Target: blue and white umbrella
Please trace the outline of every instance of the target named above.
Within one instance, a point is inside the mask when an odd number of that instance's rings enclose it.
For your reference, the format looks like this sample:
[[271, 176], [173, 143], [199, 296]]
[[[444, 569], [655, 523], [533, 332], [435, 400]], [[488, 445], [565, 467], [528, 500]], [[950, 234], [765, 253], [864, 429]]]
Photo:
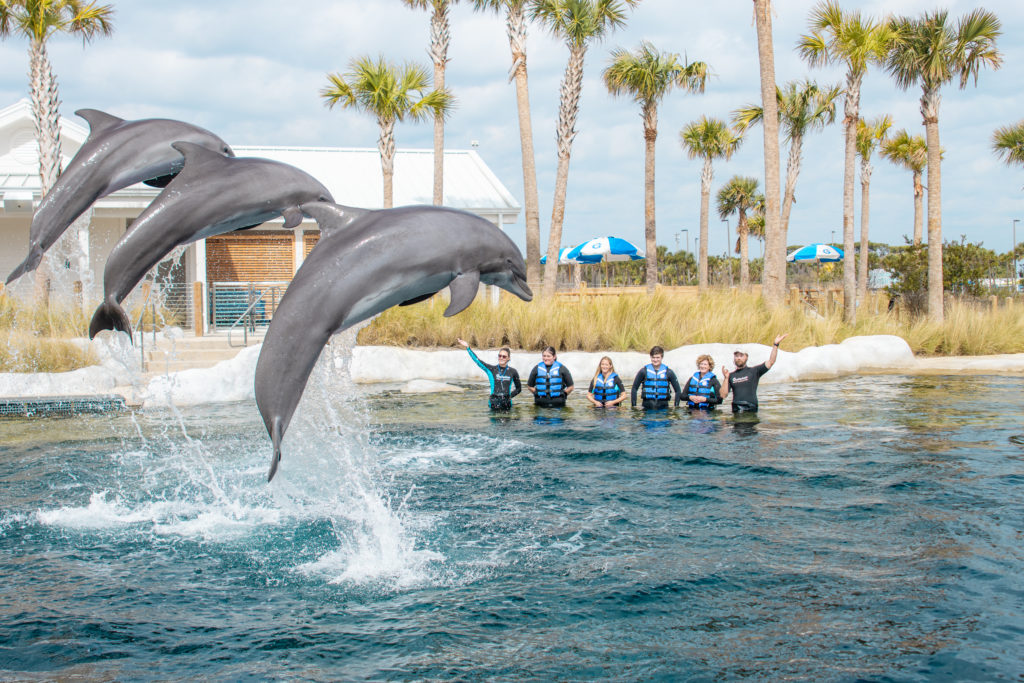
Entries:
[[576, 246], [567, 254], [567, 258], [571, 261], [588, 264], [599, 263], [603, 261], [627, 261], [644, 259], [645, 255], [643, 250], [627, 240], [615, 237], [598, 237]]
[[[573, 247], [563, 247], [559, 250], [558, 261], [559, 264], [574, 264], [578, 262], [566, 257], [571, 250], [572, 252]], [[546, 264], [547, 260], [547, 256], [546, 254], [540, 258], [540, 264]]]
[[787, 262], [833, 262], [842, 260], [844, 256], [843, 251], [826, 244], [810, 244], [794, 251], [787, 256]]

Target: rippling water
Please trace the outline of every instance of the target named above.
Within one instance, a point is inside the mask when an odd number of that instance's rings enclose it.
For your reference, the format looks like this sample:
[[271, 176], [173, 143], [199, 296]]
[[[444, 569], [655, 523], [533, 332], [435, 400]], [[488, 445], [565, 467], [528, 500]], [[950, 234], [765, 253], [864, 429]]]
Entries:
[[272, 679], [691, 679], [910, 680], [1019, 678], [1024, 666], [1024, 504], [1024, 400], [1019, 379], [991, 377], [871, 377], [762, 387], [760, 418], [592, 411], [581, 403], [561, 412], [538, 411], [524, 404], [507, 417], [490, 416], [479, 387], [461, 395], [371, 394], [366, 400], [307, 400], [286, 441], [282, 470], [271, 486], [264, 481], [271, 449], [253, 404], [129, 415], [0, 422], [0, 569], [0, 677], [7, 679], [259, 680]]

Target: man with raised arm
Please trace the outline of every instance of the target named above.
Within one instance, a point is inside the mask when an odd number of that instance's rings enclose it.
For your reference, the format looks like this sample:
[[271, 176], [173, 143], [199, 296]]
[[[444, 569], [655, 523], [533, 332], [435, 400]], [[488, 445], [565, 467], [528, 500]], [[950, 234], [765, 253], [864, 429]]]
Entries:
[[731, 391], [733, 395], [732, 406], [733, 413], [744, 412], [754, 412], [758, 411], [757, 388], [760, 377], [769, 371], [776, 361], [779, 348], [782, 341], [787, 337], [789, 333], [784, 333], [776, 336], [768, 361], [752, 367], [747, 366], [748, 353], [738, 349], [734, 353], [734, 362], [737, 368], [730, 373], [728, 369], [723, 366], [723, 374], [726, 381], [722, 398], [723, 402]]

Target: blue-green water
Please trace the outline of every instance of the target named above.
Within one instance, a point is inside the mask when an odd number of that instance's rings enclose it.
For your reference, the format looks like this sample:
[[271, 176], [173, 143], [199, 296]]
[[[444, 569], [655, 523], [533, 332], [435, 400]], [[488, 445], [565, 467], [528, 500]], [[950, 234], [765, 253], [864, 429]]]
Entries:
[[992, 377], [874, 377], [762, 387], [760, 421], [720, 415], [597, 413], [579, 404], [558, 414], [521, 405], [507, 418], [491, 417], [479, 387], [462, 395], [375, 394], [346, 403], [304, 402], [305, 415], [291, 429], [279, 478], [265, 483], [270, 448], [254, 404], [125, 415], [0, 422], [0, 679], [226, 680], [306, 679], [755, 680], [1020, 680], [1024, 665], [1024, 398], [1021, 379]]

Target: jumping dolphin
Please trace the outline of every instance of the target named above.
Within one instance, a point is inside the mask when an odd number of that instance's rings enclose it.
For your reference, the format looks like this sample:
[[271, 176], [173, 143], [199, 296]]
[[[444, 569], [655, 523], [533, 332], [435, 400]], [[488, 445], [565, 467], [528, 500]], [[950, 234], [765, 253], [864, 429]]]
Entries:
[[424, 300], [447, 286], [452, 296], [444, 315], [453, 316], [472, 304], [481, 282], [498, 286], [529, 302], [532, 298], [522, 254], [510, 238], [491, 222], [476, 215], [444, 207], [415, 206], [366, 212], [352, 220], [352, 209], [329, 203], [318, 202], [302, 205], [301, 210], [319, 222], [323, 236], [302, 265], [281, 300], [265, 336], [255, 372], [255, 398], [274, 447], [268, 482], [275, 476], [281, 455], [281, 442], [320, 353], [331, 336], [392, 306], [409, 304]]
[[233, 156], [233, 152], [226, 142], [207, 130], [180, 121], [165, 119], [145, 119], [128, 121], [97, 110], [83, 108], [75, 113], [90, 124], [90, 135], [52, 188], [42, 199], [33, 217], [30, 229], [29, 256], [7, 277], [6, 284], [37, 267], [45, 251], [54, 244], [70, 225], [101, 197], [139, 182], [163, 188], [181, 169], [184, 162], [181, 154], [170, 145], [177, 141], [190, 142], [227, 156]]
[[138, 218], [110, 253], [104, 268], [104, 301], [96, 310], [90, 324], [90, 339], [102, 330], [115, 329], [131, 334], [131, 326], [120, 304], [147, 272], [176, 247], [208, 237], [258, 225], [279, 216], [284, 216], [284, 228], [293, 228], [301, 223], [303, 216], [299, 206], [305, 202], [332, 201], [332, 195], [319, 181], [303, 171], [287, 164], [260, 158], [236, 158], [224, 156], [192, 143], [175, 142], [172, 146], [185, 157], [184, 168]]

